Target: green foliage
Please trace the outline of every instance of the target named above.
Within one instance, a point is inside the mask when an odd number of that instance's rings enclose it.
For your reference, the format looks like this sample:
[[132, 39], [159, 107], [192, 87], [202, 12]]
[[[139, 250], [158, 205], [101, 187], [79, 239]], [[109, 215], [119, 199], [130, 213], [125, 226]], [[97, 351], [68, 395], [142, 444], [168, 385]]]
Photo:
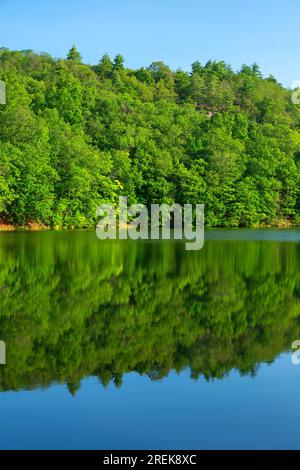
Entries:
[[75, 45], [74, 44], [68, 53], [67, 58], [67, 60], [71, 60], [78, 63], [81, 63], [82, 59], [81, 55], [77, 49]]
[[123, 58], [119, 53], [113, 61], [106, 53], [96, 66], [83, 65], [78, 50], [73, 45], [66, 60], [55, 60], [46, 54], [36, 54], [31, 51], [14, 52], [0, 48], [0, 79], [6, 82], [7, 104], [0, 106], [0, 219], [19, 225], [37, 221], [52, 226], [92, 227], [95, 223], [95, 207], [103, 202], [115, 201], [118, 195], [126, 194], [130, 202], [155, 203], [206, 203], [206, 223], [211, 226], [228, 226], [289, 225], [300, 222], [300, 185], [300, 107], [291, 103], [291, 91], [284, 89], [272, 76], [264, 80], [257, 65], [243, 66], [237, 74], [224, 62], [209, 61], [205, 66], [195, 61], [190, 74], [179, 69], [174, 72], [163, 62], [154, 62], [147, 68], [132, 70], [125, 67]]
[[172, 243], [99, 242], [93, 232], [51, 232], [4, 234], [0, 235], [0, 326], [1, 338], [7, 344], [7, 365], [0, 368], [0, 390], [15, 390], [49, 385], [54, 382], [66, 383], [72, 395], [78, 390], [82, 377], [97, 375], [104, 386], [113, 381], [120, 386], [123, 374], [134, 371], [147, 375], [153, 380], [164, 377], [172, 370], [180, 371], [189, 367], [193, 379], [203, 375], [206, 379], [221, 378], [235, 368], [242, 374], [254, 374], [261, 362], [271, 362], [278, 354], [288, 350], [300, 333], [300, 258], [299, 243], [239, 240], [231, 241], [207, 240], [204, 250], [192, 254], [184, 251], [184, 244]]

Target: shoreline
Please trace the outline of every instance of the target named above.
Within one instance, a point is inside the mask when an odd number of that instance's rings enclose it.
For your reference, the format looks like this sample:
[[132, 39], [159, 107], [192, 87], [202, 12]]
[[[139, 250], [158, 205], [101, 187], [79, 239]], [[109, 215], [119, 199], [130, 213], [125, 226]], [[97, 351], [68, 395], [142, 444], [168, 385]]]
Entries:
[[[96, 227], [81, 227], [69, 226], [71, 227], [56, 226], [52, 227], [41, 224], [35, 223], [31, 223], [23, 226], [19, 226], [11, 224], [4, 223], [0, 223], [0, 232], [31, 232], [54, 231], [87, 231], [96, 229]], [[252, 226], [241, 226], [243, 227], [235, 226], [205, 226], [205, 230], [220, 229], [229, 229], [234, 230], [249, 229], [253, 230], [266, 229], [275, 229], [288, 230], [300, 228], [300, 224], [284, 223], [279, 223], [277, 224], [264, 224]]]

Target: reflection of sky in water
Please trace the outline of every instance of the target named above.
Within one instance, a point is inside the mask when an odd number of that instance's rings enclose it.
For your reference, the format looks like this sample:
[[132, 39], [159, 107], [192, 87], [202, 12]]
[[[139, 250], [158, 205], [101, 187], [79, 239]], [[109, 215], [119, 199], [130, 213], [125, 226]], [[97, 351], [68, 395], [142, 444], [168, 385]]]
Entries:
[[136, 449], [140, 448], [155, 449], [261, 448], [300, 448], [300, 415], [299, 390], [300, 367], [292, 366], [290, 354], [284, 354], [274, 364], [261, 366], [256, 377], [242, 377], [234, 370], [228, 377], [208, 383], [202, 378], [196, 381], [191, 380], [188, 371], [178, 375], [172, 373], [160, 382], [151, 382], [148, 377], [140, 377], [135, 372], [125, 376], [123, 385], [119, 390], [112, 385], [106, 389], [94, 378], [85, 379], [80, 390], [74, 399], [64, 386], [53, 386], [45, 391], [2, 393], [0, 404], [1, 423], [0, 448], [53, 448]]
[[100, 242], [93, 232], [24, 233], [0, 234], [0, 340], [6, 341], [7, 357], [6, 366], [0, 365], [0, 448], [158, 448], [183, 449], [204, 448], [300, 448], [300, 412], [297, 388], [299, 381], [300, 367], [292, 366], [289, 350], [294, 341], [300, 339], [300, 257], [299, 230], [208, 230], [205, 248], [199, 252], [185, 252], [183, 242]]

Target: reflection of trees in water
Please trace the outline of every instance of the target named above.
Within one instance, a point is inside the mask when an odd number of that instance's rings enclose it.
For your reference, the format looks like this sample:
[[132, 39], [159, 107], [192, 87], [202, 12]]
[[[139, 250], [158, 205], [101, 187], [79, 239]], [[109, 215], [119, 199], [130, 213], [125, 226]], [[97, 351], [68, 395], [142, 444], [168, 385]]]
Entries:
[[299, 245], [271, 242], [209, 241], [202, 252], [186, 253], [181, 244], [171, 243], [98, 242], [90, 233], [64, 234], [50, 234], [14, 235], [0, 239], [0, 337], [7, 343], [7, 365], [0, 368], [0, 388], [5, 390], [46, 386], [54, 381], [67, 383], [71, 393], [75, 394], [83, 377], [96, 374], [105, 386], [112, 381], [121, 386], [123, 374], [132, 371], [148, 375], [153, 381], [162, 378], [172, 370], [180, 371], [189, 366], [192, 377], [221, 378], [233, 368], [237, 368], [242, 374], [254, 374], [260, 362], [271, 361], [281, 352], [287, 349], [300, 332], [300, 288]]

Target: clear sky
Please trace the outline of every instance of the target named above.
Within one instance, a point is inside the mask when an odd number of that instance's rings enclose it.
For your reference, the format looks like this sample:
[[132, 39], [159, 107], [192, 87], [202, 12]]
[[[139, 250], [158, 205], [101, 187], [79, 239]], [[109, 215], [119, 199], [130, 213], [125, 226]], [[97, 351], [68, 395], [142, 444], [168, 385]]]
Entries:
[[32, 49], [39, 52], [45, 51], [56, 57], [64, 57], [74, 42], [82, 54], [85, 62], [96, 63], [106, 51], [112, 56], [120, 53], [124, 56], [128, 67], [148, 66], [152, 61], [162, 60], [173, 68], [181, 68], [189, 70], [191, 63], [197, 60], [204, 63], [210, 59], [223, 60], [229, 63], [237, 70], [243, 62], [249, 64], [257, 62], [265, 75], [272, 74], [286, 86], [291, 86], [293, 81], [300, 80], [299, 42], [300, 8], [300, 0], [0, 0], [0, 47], [7, 47], [11, 49]]

